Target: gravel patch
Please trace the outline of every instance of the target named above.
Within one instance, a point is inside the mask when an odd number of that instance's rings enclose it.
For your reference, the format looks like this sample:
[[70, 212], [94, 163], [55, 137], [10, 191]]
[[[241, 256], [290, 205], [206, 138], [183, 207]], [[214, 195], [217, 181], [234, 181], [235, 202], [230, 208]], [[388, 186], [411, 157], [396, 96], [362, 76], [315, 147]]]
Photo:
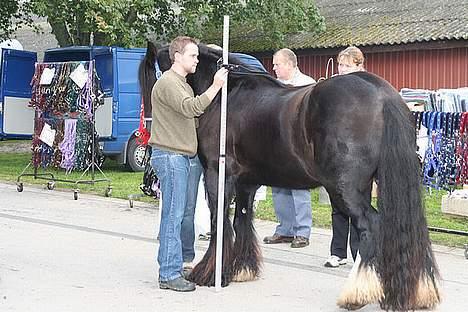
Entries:
[[26, 153], [31, 152], [31, 142], [0, 142], [0, 153]]

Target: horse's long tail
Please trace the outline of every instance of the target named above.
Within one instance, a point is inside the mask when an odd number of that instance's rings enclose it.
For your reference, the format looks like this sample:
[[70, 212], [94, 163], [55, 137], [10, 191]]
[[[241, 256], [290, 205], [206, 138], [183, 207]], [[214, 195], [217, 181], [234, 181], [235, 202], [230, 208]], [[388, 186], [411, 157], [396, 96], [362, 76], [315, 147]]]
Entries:
[[412, 116], [399, 96], [395, 94], [383, 106], [384, 126], [378, 172], [378, 181], [379, 189], [378, 208], [380, 215], [380, 234], [378, 235], [377, 270], [381, 278], [384, 295], [381, 304], [382, 309], [401, 310], [408, 310], [422, 308], [431, 308], [439, 303], [440, 297], [437, 286], [438, 270], [432, 252], [421, 194], [419, 170], [419, 165], [416, 153], [415, 136], [415, 131], [411, 120]]

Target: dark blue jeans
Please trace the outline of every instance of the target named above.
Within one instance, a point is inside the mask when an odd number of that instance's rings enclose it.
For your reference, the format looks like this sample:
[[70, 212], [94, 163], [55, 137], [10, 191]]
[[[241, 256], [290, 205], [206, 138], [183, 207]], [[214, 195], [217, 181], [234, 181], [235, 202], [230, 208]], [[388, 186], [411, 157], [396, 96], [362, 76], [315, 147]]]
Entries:
[[185, 155], [175, 153], [159, 149], [153, 147], [151, 159], [151, 164], [160, 181], [160, 187], [162, 194], [162, 206], [160, 228], [159, 234], [160, 242], [157, 260], [159, 264], [159, 281], [169, 281], [177, 278], [181, 276], [183, 262], [182, 257], [181, 230], [181, 226], [186, 204], [187, 186], [189, 171], [189, 157]]
[[187, 190], [187, 199], [181, 230], [182, 252], [183, 258], [183, 262], [192, 262], [195, 256], [194, 243], [195, 239], [194, 218], [196, 205], [197, 201], [198, 189], [200, 179], [203, 169], [198, 157], [198, 156], [189, 159], [190, 163]]

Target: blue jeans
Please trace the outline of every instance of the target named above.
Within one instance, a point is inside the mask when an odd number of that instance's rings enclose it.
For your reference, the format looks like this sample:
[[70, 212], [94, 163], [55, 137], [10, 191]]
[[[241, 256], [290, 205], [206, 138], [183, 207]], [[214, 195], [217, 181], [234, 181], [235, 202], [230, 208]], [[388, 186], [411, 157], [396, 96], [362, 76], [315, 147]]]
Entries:
[[156, 174], [160, 181], [160, 187], [162, 194], [162, 205], [160, 229], [159, 233], [160, 243], [157, 260], [159, 264], [159, 281], [169, 281], [177, 278], [181, 276], [183, 263], [182, 258], [182, 251], [180, 235], [181, 231], [181, 225], [186, 204], [187, 184], [189, 172], [189, 157], [185, 155], [175, 153], [163, 150], [153, 147], [151, 159], [151, 164]]
[[279, 224], [276, 228], [275, 233], [284, 236], [301, 236], [306, 238], [310, 237], [312, 222], [311, 197], [310, 190], [301, 190], [272, 187], [272, 195], [275, 212], [279, 222]]
[[187, 201], [181, 229], [182, 253], [184, 262], [192, 262], [195, 256], [194, 244], [195, 238], [194, 218], [196, 205], [197, 201], [198, 189], [199, 183], [203, 168], [199, 160], [198, 156], [194, 156], [196, 157], [190, 158], [190, 166], [188, 179], [187, 192]]

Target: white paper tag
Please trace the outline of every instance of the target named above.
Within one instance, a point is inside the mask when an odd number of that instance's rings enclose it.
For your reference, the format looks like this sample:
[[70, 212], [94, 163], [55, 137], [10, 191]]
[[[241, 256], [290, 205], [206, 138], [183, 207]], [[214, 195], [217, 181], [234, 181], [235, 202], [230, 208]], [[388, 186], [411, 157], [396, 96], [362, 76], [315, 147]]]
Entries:
[[53, 146], [53, 143], [55, 138], [56, 130], [52, 129], [50, 125], [46, 123], [45, 122], [39, 138], [40, 140], [51, 147]]
[[51, 83], [55, 73], [55, 68], [44, 68], [44, 69], [41, 75], [40, 81], [40, 85], [48, 85]]
[[84, 86], [88, 78], [88, 71], [84, 68], [83, 64], [81, 64], [70, 74], [70, 78], [77, 84], [80, 89]]

